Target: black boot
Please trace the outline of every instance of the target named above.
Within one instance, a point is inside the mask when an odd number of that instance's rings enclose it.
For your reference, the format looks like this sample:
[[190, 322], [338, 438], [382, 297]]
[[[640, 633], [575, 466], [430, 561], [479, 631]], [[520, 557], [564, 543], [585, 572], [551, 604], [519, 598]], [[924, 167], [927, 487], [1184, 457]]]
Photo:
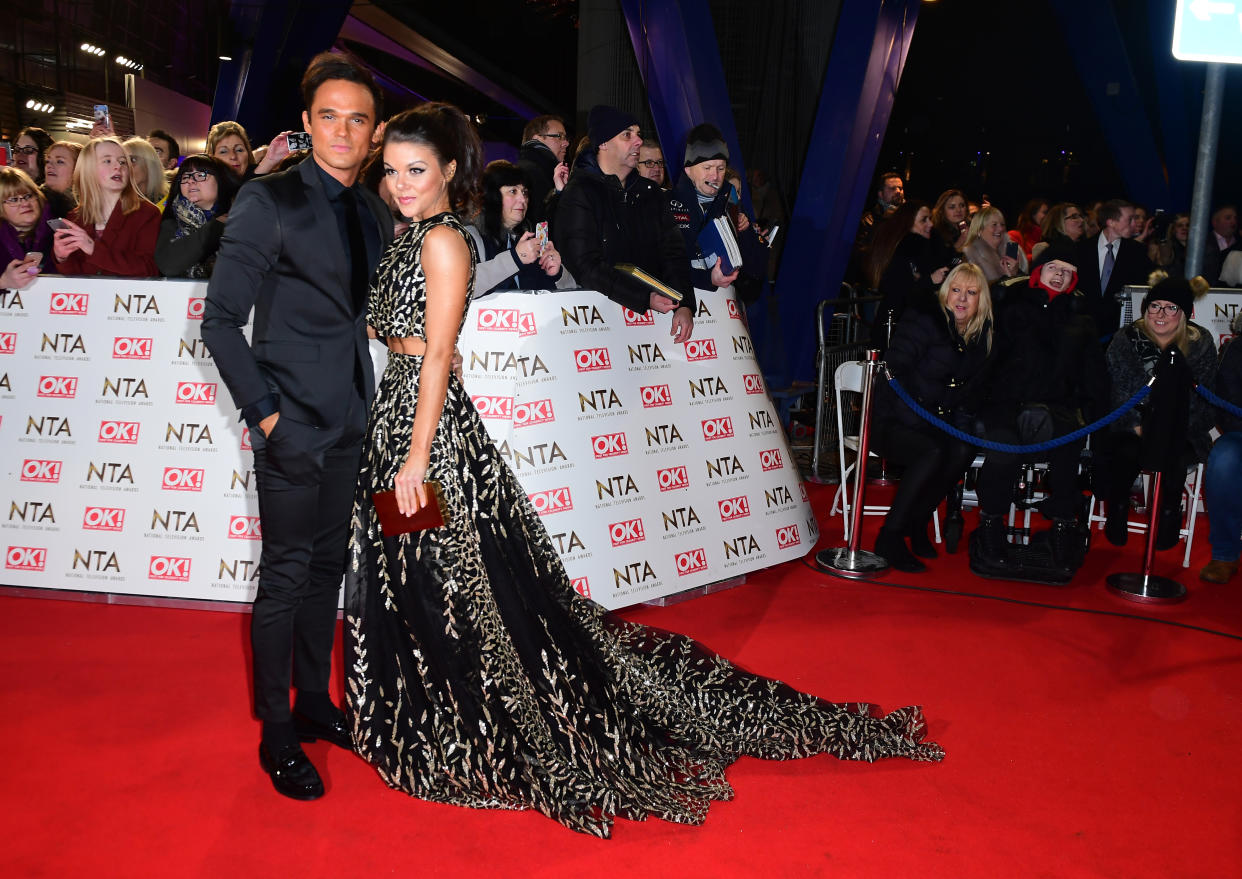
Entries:
[[912, 573], [925, 572], [926, 566], [917, 558], [911, 554], [902, 535], [890, 529], [886, 526], [882, 527], [877, 537], [875, 548], [876, 554], [883, 557], [895, 570]]
[[909, 534], [910, 540], [910, 548], [913, 555], [923, 559], [933, 559], [938, 557], [938, 553], [927, 532], [932, 522], [926, 521], [919, 525], [914, 526]]
[[1128, 500], [1120, 502], [1109, 501], [1108, 506], [1105, 525], [1105, 535], [1110, 544], [1119, 547], [1125, 546], [1128, 540], [1129, 533], [1128, 528], [1128, 515], [1129, 505]]
[[1002, 565], [1008, 561], [1009, 549], [1005, 519], [1003, 515], [980, 513], [979, 526], [976, 530], [971, 544], [972, 556], [987, 564]]
[[1155, 545], [1155, 549], [1159, 551], [1167, 550], [1176, 546], [1180, 539], [1181, 523], [1181, 512], [1180, 507], [1163, 508], [1163, 504], [1158, 519], [1158, 524]]
[[1084, 542], [1076, 520], [1072, 518], [1056, 518], [1054, 522], [1049, 538], [1053, 567], [1072, 575], [1082, 565], [1084, 552]]

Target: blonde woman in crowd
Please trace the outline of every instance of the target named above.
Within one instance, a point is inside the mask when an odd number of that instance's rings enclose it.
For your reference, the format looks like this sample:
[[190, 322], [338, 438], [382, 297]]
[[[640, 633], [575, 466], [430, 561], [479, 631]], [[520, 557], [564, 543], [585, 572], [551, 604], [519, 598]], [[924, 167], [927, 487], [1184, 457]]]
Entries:
[[132, 137], [123, 143], [130, 162], [131, 175], [138, 190], [149, 201], [162, 211], [169, 192], [169, 184], [164, 174], [163, 164], [155, 150], [143, 137]]
[[92, 139], [81, 152], [74, 172], [74, 188], [79, 198], [78, 205], [65, 221], [65, 227], [55, 233], [54, 250], [58, 272], [68, 275], [100, 275], [150, 277], [159, 275], [154, 256], [160, 221], [160, 211], [135, 187], [125, 147], [116, 136]]

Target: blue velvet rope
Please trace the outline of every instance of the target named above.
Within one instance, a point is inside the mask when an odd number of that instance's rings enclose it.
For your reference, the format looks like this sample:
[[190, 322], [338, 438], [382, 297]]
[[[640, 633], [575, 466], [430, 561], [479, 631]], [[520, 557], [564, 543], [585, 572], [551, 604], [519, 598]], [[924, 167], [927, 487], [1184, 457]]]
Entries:
[[1198, 383], [1194, 389], [1206, 400], [1211, 404], [1215, 406], [1223, 409], [1238, 418], [1242, 418], [1242, 408], [1219, 396], [1209, 389]]
[[1146, 384], [1119, 408], [1098, 420], [1065, 435], [1045, 442], [1026, 445], [1019, 445], [993, 442], [968, 434], [947, 423], [918, 404], [900, 384], [896, 378], [889, 377], [888, 382], [895, 393], [914, 413], [946, 433], [968, 444], [999, 452], [1014, 454], [1029, 454], [1047, 451], [1075, 441], [1095, 431], [1112, 423], [1141, 402], [1150, 392], [1152, 384]]

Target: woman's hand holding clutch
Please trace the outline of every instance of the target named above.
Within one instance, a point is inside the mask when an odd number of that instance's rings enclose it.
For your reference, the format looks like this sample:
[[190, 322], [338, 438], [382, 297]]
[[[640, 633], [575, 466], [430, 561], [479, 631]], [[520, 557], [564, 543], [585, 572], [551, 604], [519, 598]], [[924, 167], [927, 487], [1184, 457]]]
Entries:
[[430, 501], [430, 493], [424, 484], [424, 480], [429, 462], [429, 455], [416, 456], [412, 453], [400, 469], [395, 479], [394, 489], [396, 493], [398, 508], [402, 514], [411, 515], [426, 506]]

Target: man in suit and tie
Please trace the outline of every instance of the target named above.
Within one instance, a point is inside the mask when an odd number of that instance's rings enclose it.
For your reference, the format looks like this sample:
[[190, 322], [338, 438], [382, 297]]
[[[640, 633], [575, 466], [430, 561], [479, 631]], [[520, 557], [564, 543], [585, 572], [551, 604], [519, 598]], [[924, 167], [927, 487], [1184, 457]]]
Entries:
[[[366, 301], [371, 273], [392, 236], [393, 224], [381, 199], [357, 184], [381, 110], [381, 92], [368, 72], [343, 56], [325, 53], [314, 58], [302, 79], [304, 129], [312, 135], [312, 156], [287, 171], [258, 178], [244, 186], [231, 209], [208, 290], [201, 332], [221, 375], [251, 432], [263, 543], [252, 622], [255, 710], [262, 723], [260, 762], [278, 792], [297, 799], [315, 799], [324, 793], [323, 783], [299, 743], [323, 738], [348, 749], [353, 745], [343, 714], [328, 695], [339, 586], [345, 564], [352, 502], [374, 380], [366, 330]], [[254, 326], [249, 345], [242, 331], [253, 308]], [[298, 694], [291, 711], [289, 692], [291, 682]]]
[[1079, 245], [1079, 289], [1088, 299], [1091, 311], [1101, 335], [1110, 335], [1119, 327], [1121, 307], [1115, 296], [1127, 285], [1146, 285], [1152, 266], [1142, 244], [1131, 240], [1132, 228], [1133, 206], [1124, 200], [1114, 199], [1104, 203], [1096, 213], [1101, 231], [1096, 235], [1086, 239]]

